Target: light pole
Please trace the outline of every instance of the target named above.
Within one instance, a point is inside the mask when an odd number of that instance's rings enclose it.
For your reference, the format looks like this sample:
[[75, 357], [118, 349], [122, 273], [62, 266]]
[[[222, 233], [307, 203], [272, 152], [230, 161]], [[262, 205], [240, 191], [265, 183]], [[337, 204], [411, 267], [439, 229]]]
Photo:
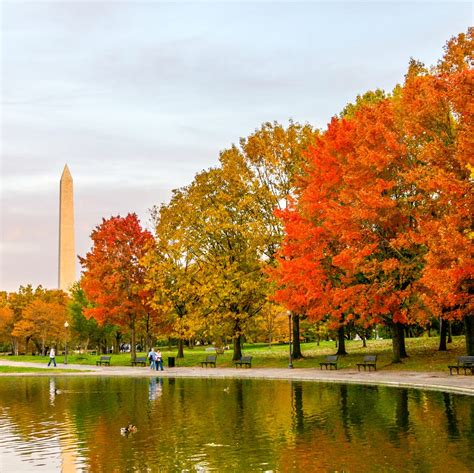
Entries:
[[67, 321], [64, 324], [64, 325], [66, 332], [65, 352], [65, 355], [64, 364], [67, 364], [68, 345], [68, 329], [69, 325]]
[[288, 314], [289, 328], [289, 363], [288, 367], [291, 369], [293, 368], [292, 357], [292, 336], [291, 317], [292, 313], [288, 309], [287, 314]]

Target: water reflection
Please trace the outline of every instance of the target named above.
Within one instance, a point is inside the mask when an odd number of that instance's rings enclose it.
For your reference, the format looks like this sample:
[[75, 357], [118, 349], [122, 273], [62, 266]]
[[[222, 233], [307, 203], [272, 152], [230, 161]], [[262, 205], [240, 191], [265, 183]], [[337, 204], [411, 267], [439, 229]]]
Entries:
[[303, 386], [301, 382], [292, 382], [293, 404], [293, 412], [294, 428], [298, 434], [302, 434], [304, 431], [304, 422], [303, 399]]
[[454, 403], [452, 394], [447, 393], [443, 393], [443, 397], [445, 408], [445, 413], [447, 421], [447, 428], [448, 434], [451, 439], [458, 439], [460, 434], [459, 433], [458, 425]]
[[163, 392], [163, 378], [161, 377], [151, 377], [149, 383], [149, 398], [148, 396], [149, 401], [154, 401], [161, 397]]
[[[170, 379], [158, 377], [150, 378], [5, 378], [0, 381], [0, 471], [161, 471], [348, 471], [355, 472], [378, 471], [434, 471], [442, 465], [444, 470], [467, 471], [474, 462], [474, 398], [465, 396], [400, 389], [278, 381]], [[134, 435], [121, 437], [120, 428], [131, 423], [139, 429]]]

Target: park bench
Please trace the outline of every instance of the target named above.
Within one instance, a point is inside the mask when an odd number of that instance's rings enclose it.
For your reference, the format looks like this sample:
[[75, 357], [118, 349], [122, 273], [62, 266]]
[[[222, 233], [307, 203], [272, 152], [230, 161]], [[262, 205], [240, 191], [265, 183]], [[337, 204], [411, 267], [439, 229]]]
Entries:
[[324, 365], [326, 369], [332, 369], [333, 366], [337, 371], [337, 365], [338, 355], [328, 355], [325, 360], [324, 362], [320, 362], [320, 368], [321, 370]]
[[205, 364], [206, 368], [208, 365], [216, 367], [216, 363], [217, 355], [208, 355], [205, 360], [200, 362], [202, 368]]
[[146, 366], [147, 364], [147, 357], [136, 357], [132, 362], [131, 360], [131, 365], [134, 366], [139, 366], [137, 365]]
[[97, 366], [102, 365], [106, 365], [110, 366], [110, 364], [111, 356], [101, 356], [100, 358], [96, 363]]
[[244, 367], [251, 368], [252, 356], [242, 356], [239, 361], [237, 361], [234, 363], [236, 368], [240, 366], [240, 367]]
[[364, 367], [364, 372], [365, 370], [366, 372], [367, 366], [370, 372], [372, 366], [376, 371], [376, 367], [377, 355], [365, 355], [362, 362], [356, 364], [359, 372], [361, 367]]
[[469, 369], [474, 376], [474, 356], [461, 356], [457, 358], [457, 365], [449, 365], [448, 367], [450, 371], [450, 375], [452, 375], [452, 371], [455, 370], [457, 374], [459, 374], [459, 370], [462, 369], [464, 370], [464, 374], [467, 374], [467, 369], [468, 371]]

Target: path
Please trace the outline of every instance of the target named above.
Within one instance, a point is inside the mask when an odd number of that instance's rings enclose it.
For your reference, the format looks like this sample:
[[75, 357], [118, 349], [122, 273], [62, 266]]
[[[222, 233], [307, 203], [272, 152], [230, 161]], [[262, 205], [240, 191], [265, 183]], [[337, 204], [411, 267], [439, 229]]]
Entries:
[[[451, 376], [443, 372], [382, 371], [363, 372], [347, 369], [329, 371], [310, 368], [289, 369], [285, 368], [255, 368], [249, 369], [184, 367], [168, 368], [161, 372], [152, 371], [147, 367], [127, 367], [123, 366], [97, 367], [89, 365], [65, 364], [58, 364], [58, 368], [80, 370], [80, 372], [59, 372], [42, 364], [30, 362], [19, 362], [4, 360], [0, 360], [0, 366], [10, 366], [44, 368], [45, 372], [19, 373], [14, 376], [86, 376], [151, 376], [203, 378], [231, 378], [254, 379], [272, 379], [325, 382], [330, 383], [343, 383], [373, 385], [381, 385], [432, 390], [438, 390], [474, 396], [474, 376], [456, 375]], [[0, 373], [0, 376], [12, 376], [12, 373]]]

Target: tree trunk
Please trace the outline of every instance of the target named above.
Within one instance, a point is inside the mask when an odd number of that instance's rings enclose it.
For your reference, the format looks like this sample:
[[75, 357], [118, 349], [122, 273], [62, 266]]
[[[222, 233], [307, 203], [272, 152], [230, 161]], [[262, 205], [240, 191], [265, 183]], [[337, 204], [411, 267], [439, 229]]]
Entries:
[[363, 348], [366, 348], [367, 347], [366, 338], [365, 329], [362, 334]]
[[466, 352], [467, 356], [474, 356], [474, 316], [472, 315], [467, 315], [464, 320], [466, 332]]
[[184, 344], [182, 339], [180, 337], [178, 340], [178, 349], [177, 358], [184, 358]]
[[447, 343], [446, 345], [447, 339], [447, 321], [444, 320], [440, 317], [439, 321], [440, 325], [440, 340], [439, 347], [438, 351], [447, 351]]
[[292, 314], [293, 330], [293, 345], [292, 358], [295, 359], [299, 359], [303, 358], [302, 351], [301, 353], [300, 338], [300, 329], [299, 325], [300, 319], [299, 315], [295, 314]]
[[15, 356], [18, 356], [19, 352], [19, 344], [17, 339], [15, 338], [13, 338], [12, 341], [12, 346], [13, 352]]
[[25, 338], [25, 354], [29, 353], [28, 352], [29, 340], [30, 342], [31, 336], [29, 336]]
[[408, 356], [406, 352], [405, 341], [405, 336], [404, 325], [398, 322], [391, 325], [392, 336], [393, 358], [393, 363], [400, 363], [402, 360], [402, 358], [407, 358]]
[[344, 327], [345, 326], [341, 325], [338, 330], [338, 349], [336, 354], [339, 355], [346, 355], [347, 353], [345, 347]]
[[151, 331], [151, 329], [147, 329], [146, 335], [145, 338], [145, 343], [144, 347], [146, 351], [149, 351], [153, 345], [153, 337]]
[[135, 322], [134, 318], [132, 318], [131, 323], [131, 359], [134, 360], [136, 359], [136, 339]]
[[241, 335], [240, 335], [233, 337], [233, 356], [232, 360], [235, 361], [239, 361], [242, 356], [241, 345]]
[[408, 358], [408, 356], [406, 350], [405, 337], [404, 324], [400, 323], [398, 323], [398, 328], [400, 340], [400, 353], [402, 358]]
[[117, 332], [115, 336], [115, 340], [116, 342], [114, 345], [114, 353], [117, 354], [119, 353], [120, 349], [120, 342], [121, 336], [120, 332]]
[[392, 324], [391, 326], [392, 338], [392, 362], [395, 363], [400, 363], [402, 362], [401, 358], [400, 347], [400, 340], [398, 335], [398, 331], [397, 324]]
[[448, 344], [451, 343], [452, 343], [452, 326], [451, 321], [448, 321]]

